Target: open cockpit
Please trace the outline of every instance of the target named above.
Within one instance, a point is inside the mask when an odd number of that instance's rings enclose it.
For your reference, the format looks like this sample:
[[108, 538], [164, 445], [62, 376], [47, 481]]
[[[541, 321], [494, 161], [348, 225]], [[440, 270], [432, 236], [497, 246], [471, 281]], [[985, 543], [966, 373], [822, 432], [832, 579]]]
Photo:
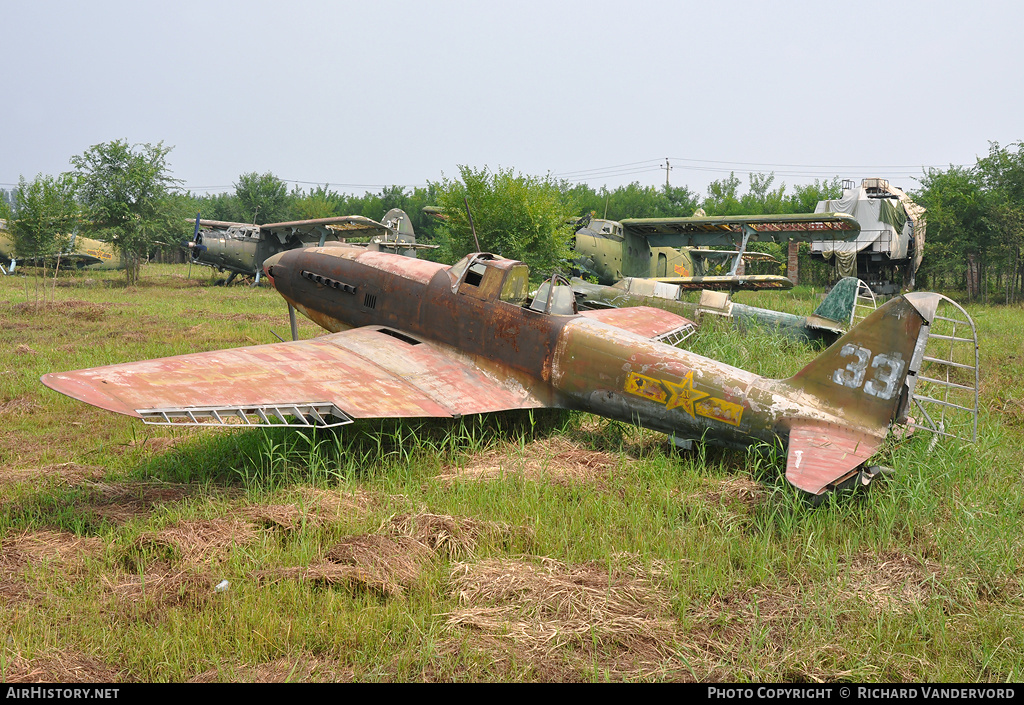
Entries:
[[566, 277], [556, 274], [542, 284], [531, 298], [529, 291], [529, 267], [521, 262], [502, 258], [490, 253], [471, 253], [450, 268], [448, 272], [453, 293], [488, 301], [498, 300], [536, 312], [548, 315], [572, 315], [577, 313], [576, 299], [569, 281]]

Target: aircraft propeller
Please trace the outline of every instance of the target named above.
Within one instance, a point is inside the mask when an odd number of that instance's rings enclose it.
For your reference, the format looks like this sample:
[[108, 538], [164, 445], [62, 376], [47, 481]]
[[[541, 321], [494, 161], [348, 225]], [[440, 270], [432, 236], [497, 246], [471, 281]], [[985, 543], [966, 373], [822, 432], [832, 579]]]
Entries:
[[196, 259], [196, 252], [204, 251], [208, 248], [202, 244], [203, 238], [200, 229], [200, 213], [197, 214], [195, 222], [193, 238], [189, 241], [183, 241], [182, 246], [188, 249], [190, 254], [190, 259]]

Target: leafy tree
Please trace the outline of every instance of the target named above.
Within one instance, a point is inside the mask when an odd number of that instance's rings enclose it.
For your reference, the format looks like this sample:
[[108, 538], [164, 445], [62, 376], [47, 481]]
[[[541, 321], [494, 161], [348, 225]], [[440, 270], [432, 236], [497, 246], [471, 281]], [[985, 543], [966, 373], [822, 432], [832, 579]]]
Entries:
[[[41, 264], [45, 273], [47, 259], [56, 255], [56, 267], [60, 267], [60, 255], [70, 250], [73, 231], [78, 225], [79, 209], [75, 199], [75, 186], [72, 177], [66, 174], [56, 177], [39, 175], [31, 182], [27, 182], [22, 176], [12, 194], [12, 202], [3, 201], [0, 205], [0, 216], [7, 221], [7, 228], [12, 236], [14, 255], [24, 260]], [[37, 293], [39, 281], [37, 277], [36, 281]]]
[[269, 172], [262, 174], [252, 172], [241, 175], [234, 185], [237, 202], [240, 211], [238, 221], [250, 223], [263, 224], [288, 221], [292, 216], [292, 200], [289, 195], [287, 184], [279, 178]]
[[10, 210], [11, 216], [10, 228], [14, 240], [15, 250], [22, 258], [33, 259], [54, 255], [68, 250], [73, 230], [78, 226], [79, 209], [75, 199], [75, 190], [73, 178], [67, 174], [56, 177], [39, 175], [29, 184], [22, 176], [13, 194], [13, 206]]
[[709, 184], [706, 197], [702, 202], [702, 207], [707, 215], [716, 215], [720, 216], [733, 215], [744, 215], [738, 193], [740, 181], [732, 171], [727, 179], [714, 181]]
[[741, 214], [773, 215], [784, 212], [784, 202], [785, 184], [781, 184], [776, 190], [771, 188], [774, 181], [774, 173], [764, 174], [752, 172], [749, 176], [749, 190], [740, 200]]
[[31, 183], [21, 177], [13, 195], [14, 199], [8, 226], [14, 241], [14, 250], [20, 258], [34, 260], [68, 251], [72, 233], [78, 225], [79, 209], [75, 197], [75, 182], [69, 174], [52, 177], [39, 174]]
[[130, 145], [125, 139], [92, 146], [82, 154], [71, 157], [79, 198], [85, 208], [90, 227], [119, 249], [125, 267], [127, 283], [133, 286], [138, 280], [141, 263], [156, 235], [168, 202], [169, 191], [180, 182], [170, 176], [167, 157], [172, 148], [159, 144]]
[[944, 278], [954, 272], [959, 284], [965, 284], [966, 264], [969, 257], [982, 260], [981, 267], [993, 233], [988, 197], [977, 171], [974, 167], [951, 166], [947, 171], [929, 169], [921, 179], [923, 189], [916, 197], [917, 201], [927, 209], [928, 224], [926, 254], [921, 267], [922, 273], [933, 278], [940, 276]]
[[[565, 200], [561, 186], [550, 177], [541, 178], [514, 173], [512, 169], [499, 169], [495, 172], [459, 165], [461, 180], [447, 179], [436, 185], [438, 201], [447, 220], [439, 230], [440, 257], [453, 261], [479, 249], [522, 261], [529, 265], [535, 274], [545, 274], [561, 266], [570, 256], [569, 244], [573, 233], [572, 221], [576, 214], [576, 204]], [[464, 199], [468, 199], [479, 244], [477, 248], [469, 223]]]
[[842, 192], [841, 180], [838, 176], [830, 180], [820, 181], [816, 178], [813, 184], [800, 185], [793, 187], [793, 193], [786, 198], [784, 213], [813, 213], [819, 201], [841, 198]]
[[330, 189], [327, 184], [312, 189], [307, 195], [303, 190], [298, 190], [293, 193], [293, 202], [292, 213], [295, 219], [299, 220], [324, 218], [345, 215], [344, 211], [348, 200], [346, 196]]
[[197, 199], [197, 210], [204, 219], [234, 222], [239, 221], [241, 208], [235, 195], [226, 193], [207, 194]]

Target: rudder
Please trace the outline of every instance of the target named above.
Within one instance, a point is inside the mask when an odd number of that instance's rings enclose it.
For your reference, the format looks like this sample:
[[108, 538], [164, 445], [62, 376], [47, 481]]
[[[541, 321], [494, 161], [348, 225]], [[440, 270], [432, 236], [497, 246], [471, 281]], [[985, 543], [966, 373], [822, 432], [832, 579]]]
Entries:
[[920, 367], [928, 332], [940, 295], [925, 293], [913, 293], [896, 297], [880, 307], [795, 375], [786, 381], [789, 385], [803, 390], [826, 403], [847, 421], [866, 430], [883, 433], [893, 421], [899, 421], [906, 411], [908, 384], [908, 376], [915, 375]]

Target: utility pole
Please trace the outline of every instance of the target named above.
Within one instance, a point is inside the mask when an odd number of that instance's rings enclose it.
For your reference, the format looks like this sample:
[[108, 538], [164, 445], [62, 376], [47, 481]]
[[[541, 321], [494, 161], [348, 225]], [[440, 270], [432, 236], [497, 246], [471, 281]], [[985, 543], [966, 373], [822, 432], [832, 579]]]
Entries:
[[670, 172], [672, 168], [667, 157], [666, 157], [664, 166], [659, 167], [666, 171], [666, 181], [665, 186], [667, 191], [670, 186], [669, 176], [669, 172]]

